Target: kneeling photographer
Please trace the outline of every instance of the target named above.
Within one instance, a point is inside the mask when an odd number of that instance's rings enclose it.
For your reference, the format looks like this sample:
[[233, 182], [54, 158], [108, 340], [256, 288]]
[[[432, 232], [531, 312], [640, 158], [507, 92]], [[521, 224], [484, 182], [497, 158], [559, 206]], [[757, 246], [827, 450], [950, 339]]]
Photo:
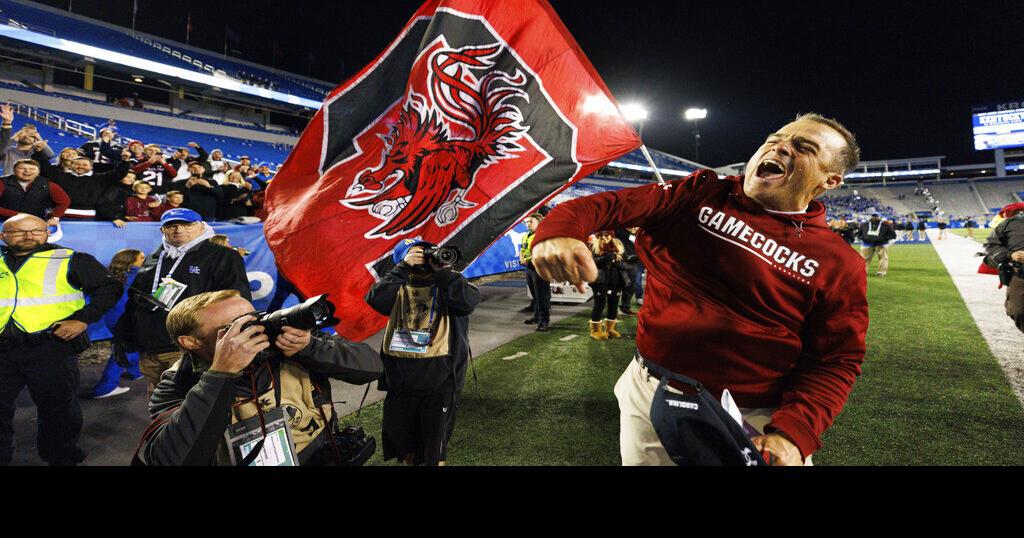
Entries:
[[1006, 313], [1013, 321], [1020, 331], [1024, 333], [1024, 202], [1006, 205], [999, 214], [1008, 217], [998, 224], [990, 234], [985, 244], [985, 254], [984, 263], [999, 270], [1001, 283], [1007, 287], [1005, 306]]
[[379, 384], [379, 389], [387, 391], [383, 412], [382, 437], [384, 461], [396, 458], [413, 465], [444, 465], [447, 447], [453, 431], [460, 391], [464, 383], [470, 351], [468, 335], [469, 316], [480, 301], [480, 292], [460, 274], [448, 268], [462, 257], [454, 247], [437, 247], [426, 241], [407, 239], [399, 242], [393, 250], [394, 268], [382, 276], [366, 295], [366, 302], [376, 311], [389, 316], [382, 345], [381, 356], [386, 375]]
[[[134, 463], [152, 465], [351, 465], [350, 455], [338, 445], [347, 439], [337, 430], [328, 377], [359, 385], [379, 378], [382, 372], [381, 360], [369, 345], [309, 332], [337, 322], [332, 316], [335, 308], [321, 296], [277, 313], [261, 314], [235, 290], [202, 293], [181, 301], [167, 314], [167, 331], [183, 352], [181, 358], [163, 374], [148, 406], [154, 420], [144, 434]], [[372, 445], [354, 456], [363, 462]]]

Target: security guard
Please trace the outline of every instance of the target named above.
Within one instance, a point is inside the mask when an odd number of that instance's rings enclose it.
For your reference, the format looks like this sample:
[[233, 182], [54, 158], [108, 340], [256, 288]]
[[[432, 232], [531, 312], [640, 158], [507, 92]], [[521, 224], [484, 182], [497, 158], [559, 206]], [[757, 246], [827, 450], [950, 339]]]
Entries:
[[520, 251], [520, 262], [525, 268], [528, 286], [533, 297], [532, 305], [534, 306], [532, 318], [526, 320], [526, 324], [537, 323], [537, 331], [543, 332], [549, 330], [550, 317], [551, 289], [550, 283], [539, 277], [531, 261], [531, 249], [535, 232], [544, 216], [540, 213], [533, 213], [524, 220], [530, 233], [524, 238]]
[[87, 326], [96, 321], [117, 302], [122, 292], [121, 286], [96, 259], [89, 255], [47, 243], [48, 224], [38, 217], [20, 213], [4, 222], [1, 237], [5, 246], [0, 249], [0, 362], [0, 464], [10, 464], [14, 453], [13, 419], [16, 398], [26, 385], [38, 409], [38, 450], [40, 458], [51, 465], [75, 465], [84, 459], [85, 453], [76, 446], [82, 426], [82, 414], [77, 399], [79, 372], [76, 355], [88, 347]]

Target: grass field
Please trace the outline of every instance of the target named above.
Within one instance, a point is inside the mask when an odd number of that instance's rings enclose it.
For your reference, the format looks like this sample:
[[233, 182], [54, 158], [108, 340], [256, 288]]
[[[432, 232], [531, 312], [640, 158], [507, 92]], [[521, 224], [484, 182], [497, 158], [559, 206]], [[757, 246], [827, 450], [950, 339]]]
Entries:
[[[931, 245], [901, 245], [891, 248], [889, 276], [869, 279], [870, 326], [866, 361], [849, 403], [823, 438], [824, 448], [815, 454], [816, 465], [1017, 465], [1024, 441], [1024, 413]], [[600, 343], [585, 336], [585, 313], [557, 323], [549, 333], [525, 336], [477, 358], [478, 387], [469, 375], [449, 452], [450, 465], [618, 465], [618, 408], [611, 388], [631, 357], [635, 317], [619, 322], [624, 338]], [[379, 439], [382, 403], [364, 409], [360, 418], [349, 417], [343, 422], [360, 424]], [[383, 464], [379, 447], [370, 464]], [[565, 343], [558, 340], [572, 333], [580, 336]], [[521, 350], [529, 355], [503, 361]]]
[[[974, 229], [974, 240], [984, 244], [988, 236], [992, 232], [992, 228], [984, 228], [980, 229]], [[949, 229], [948, 232], [958, 235], [962, 237], [967, 237], [967, 230], [961, 228], [959, 229]]]

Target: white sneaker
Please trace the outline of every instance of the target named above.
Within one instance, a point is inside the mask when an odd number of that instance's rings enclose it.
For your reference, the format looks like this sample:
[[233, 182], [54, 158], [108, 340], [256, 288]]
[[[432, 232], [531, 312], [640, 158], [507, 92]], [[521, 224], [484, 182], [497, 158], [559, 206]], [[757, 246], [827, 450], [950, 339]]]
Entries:
[[124, 387], [118, 386], [109, 392], [101, 395], [94, 396], [94, 399], [99, 399], [117, 395], [122, 394], [129, 391], [131, 389], [128, 387]]

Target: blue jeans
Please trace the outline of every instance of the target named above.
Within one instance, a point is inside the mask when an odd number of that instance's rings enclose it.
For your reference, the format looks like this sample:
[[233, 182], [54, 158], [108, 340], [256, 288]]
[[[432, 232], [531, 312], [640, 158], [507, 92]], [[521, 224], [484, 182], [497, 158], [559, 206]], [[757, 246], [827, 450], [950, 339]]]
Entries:
[[112, 351], [100, 379], [94, 387], [92, 391], [92, 396], [94, 397], [106, 394], [119, 386], [120, 378], [122, 374], [127, 372], [134, 380], [143, 376], [139, 369], [139, 356], [138, 352], [127, 353], [127, 357], [130, 364], [128, 368], [121, 367], [116, 361]]

